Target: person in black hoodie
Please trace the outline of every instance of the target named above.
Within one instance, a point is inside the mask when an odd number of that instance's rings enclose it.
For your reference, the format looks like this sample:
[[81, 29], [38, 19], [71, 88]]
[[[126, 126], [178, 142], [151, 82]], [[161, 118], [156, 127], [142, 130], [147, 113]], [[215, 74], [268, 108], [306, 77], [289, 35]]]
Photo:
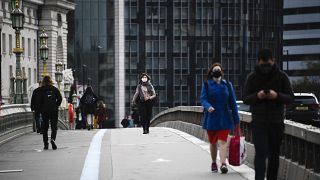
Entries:
[[80, 102], [80, 103], [83, 108], [82, 114], [83, 112], [84, 114], [82, 115], [85, 115], [87, 122], [87, 128], [88, 130], [93, 129], [93, 120], [95, 111], [97, 107], [97, 101], [98, 99], [96, 95], [95, 95], [91, 86], [88, 86], [85, 91], [84, 95], [81, 97]]
[[[34, 115], [36, 127], [36, 132], [38, 133], [42, 133], [41, 126], [40, 118], [41, 114], [40, 112], [41, 110], [39, 105], [41, 104], [39, 102], [40, 98], [39, 98], [41, 94], [41, 86], [40, 86], [34, 90], [32, 94], [31, 101], [31, 105], [30, 103], [31, 109], [33, 112], [34, 110]], [[41, 85], [40, 81], [39, 84], [40, 85]]]
[[52, 147], [53, 151], [57, 149], [56, 143], [55, 142], [57, 133], [58, 113], [58, 108], [60, 105], [62, 101], [62, 97], [59, 90], [55, 87], [54, 88], [52, 80], [50, 76], [44, 76], [43, 80], [42, 81], [42, 86], [40, 89], [41, 92], [40, 101], [41, 112], [43, 120], [42, 128], [43, 134], [44, 150], [48, 150], [48, 133], [49, 123], [50, 121], [51, 129], [51, 140], [50, 140]]
[[[243, 103], [250, 105], [250, 109], [252, 114], [252, 120], [251, 124], [253, 141], [255, 148], [255, 158], [254, 162], [255, 170], [255, 180], [264, 180], [266, 170], [267, 168], [267, 180], [276, 180], [277, 178], [279, 163], [279, 155], [284, 129], [284, 105], [287, 104], [292, 103], [294, 99], [294, 95], [288, 76], [278, 68], [272, 56], [272, 52], [268, 49], [263, 49], [259, 51], [257, 65], [254, 72], [248, 75], [244, 88]], [[268, 159], [268, 166], [266, 169], [266, 159]]]

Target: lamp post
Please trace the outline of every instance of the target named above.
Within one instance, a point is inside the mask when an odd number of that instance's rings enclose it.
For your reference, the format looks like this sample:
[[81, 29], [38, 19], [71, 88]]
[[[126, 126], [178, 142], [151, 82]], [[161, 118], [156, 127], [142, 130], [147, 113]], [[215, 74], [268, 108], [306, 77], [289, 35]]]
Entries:
[[11, 3], [12, 8], [13, 8], [11, 12], [12, 28], [15, 29], [16, 39], [16, 48], [13, 49], [13, 51], [16, 55], [16, 76], [15, 80], [16, 86], [15, 92], [13, 89], [14, 103], [19, 104], [23, 103], [22, 85], [23, 77], [22, 79], [21, 62], [21, 54], [23, 53], [24, 49], [20, 47], [20, 32], [23, 28], [24, 20], [24, 15], [21, 9], [22, 9], [22, 2], [19, 1], [21, 0], [12, 0]]
[[64, 91], [66, 100], [68, 101], [69, 95], [71, 84], [69, 82], [65, 82], [64, 85]]
[[55, 78], [58, 84], [58, 88], [60, 91], [60, 84], [62, 81], [62, 75], [63, 65], [61, 61], [59, 59], [56, 63], [55, 68], [56, 66]]
[[48, 42], [48, 35], [46, 34], [44, 29], [42, 29], [42, 32], [39, 37], [40, 39], [40, 55], [43, 62], [43, 72], [42, 76], [45, 77], [43, 76], [47, 75], [46, 68], [46, 62], [48, 58], [49, 53]]

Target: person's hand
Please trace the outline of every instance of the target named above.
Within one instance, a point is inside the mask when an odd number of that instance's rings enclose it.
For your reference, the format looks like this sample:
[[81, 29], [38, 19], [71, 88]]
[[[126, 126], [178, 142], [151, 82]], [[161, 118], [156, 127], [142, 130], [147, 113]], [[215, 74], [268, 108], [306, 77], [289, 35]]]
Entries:
[[257, 97], [260, 99], [265, 99], [269, 96], [268, 95], [264, 93], [264, 90], [260, 90], [257, 94]]
[[144, 98], [145, 100], [146, 101], [150, 99], [148, 95], [147, 97]]
[[208, 110], [209, 113], [211, 113], [216, 110], [212, 107], [211, 106]]
[[278, 93], [271, 89], [268, 95], [268, 99], [271, 99], [272, 100], [277, 98], [278, 97]]

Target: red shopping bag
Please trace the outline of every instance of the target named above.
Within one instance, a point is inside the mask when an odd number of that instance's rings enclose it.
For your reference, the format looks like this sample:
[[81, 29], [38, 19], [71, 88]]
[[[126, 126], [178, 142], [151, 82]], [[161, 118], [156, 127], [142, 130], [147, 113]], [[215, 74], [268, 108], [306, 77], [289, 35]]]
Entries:
[[230, 138], [229, 151], [229, 156], [228, 161], [229, 159], [229, 164], [233, 166], [239, 166], [244, 163], [244, 162], [246, 158], [246, 152], [245, 141], [245, 137], [240, 135], [240, 133], [237, 135], [233, 136]]

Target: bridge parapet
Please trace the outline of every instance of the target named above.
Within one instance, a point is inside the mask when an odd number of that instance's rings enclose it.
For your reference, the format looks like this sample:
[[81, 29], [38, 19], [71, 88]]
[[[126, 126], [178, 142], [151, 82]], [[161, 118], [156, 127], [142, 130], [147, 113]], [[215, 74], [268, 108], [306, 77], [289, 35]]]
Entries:
[[[287, 120], [285, 120], [285, 132], [281, 149], [281, 157], [278, 178], [287, 180], [298, 179], [320, 179], [320, 129], [315, 127], [305, 125]], [[151, 126], [171, 127], [188, 133], [206, 141], [207, 141], [207, 135], [201, 126], [201, 122], [203, 114], [203, 108], [199, 106], [178, 106], [180, 107], [171, 108], [161, 112], [154, 117], [151, 121]], [[254, 155], [254, 148], [252, 144], [252, 136], [250, 124], [251, 120], [251, 113], [239, 111], [241, 122], [241, 126], [242, 134], [246, 137], [248, 157], [247, 160], [249, 166], [253, 167]]]
[[[33, 112], [32, 112], [29, 104], [15, 104], [11, 105], [7, 105], [1, 106], [0, 113], [0, 145], [12, 139], [31, 132], [34, 131], [34, 116]], [[68, 126], [66, 124], [66, 118], [65, 114], [66, 114], [65, 110], [59, 110], [59, 115], [58, 128], [63, 129], [68, 129]]]

